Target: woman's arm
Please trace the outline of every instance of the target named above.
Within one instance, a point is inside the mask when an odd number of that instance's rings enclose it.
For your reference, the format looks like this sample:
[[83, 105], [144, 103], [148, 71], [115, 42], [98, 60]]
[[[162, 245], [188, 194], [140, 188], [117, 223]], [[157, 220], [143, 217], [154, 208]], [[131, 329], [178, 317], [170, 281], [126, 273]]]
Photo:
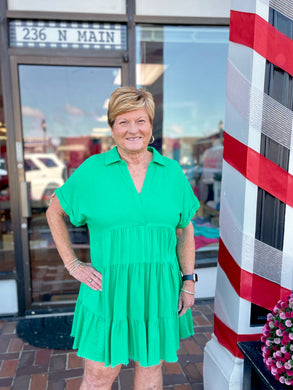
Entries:
[[[179, 261], [181, 270], [184, 275], [189, 274], [193, 274], [194, 270], [195, 249], [194, 236], [194, 231], [192, 223], [190, 222], [185, 229], [176, 229], [177, 241], [177, 254]], [[194, 295], [181, 291], [179, 297], [178, 308], [179, 316], [182, 316], [194, 303]], [[194, 292], [194, 281], [188, 280], [184, 282], [182, 288], [190, 292]]]
[[[55, 196], [52, 201], [46, 213], [47, 220], [57, 249], [63, 262], [65, 267], [69, 265], [76, 257], [76, 256], [72, 247], [69, 235], [64, 219], [65, 215], [66, 215], [61, 206], [57, 197]], [[74, 278], [84, 283], [90, 287], [95, 290], [102, 290], [102, 275], [92, 267], [85, 263], [81, 263], [78, 267], [73, 267], [71, 274]]]

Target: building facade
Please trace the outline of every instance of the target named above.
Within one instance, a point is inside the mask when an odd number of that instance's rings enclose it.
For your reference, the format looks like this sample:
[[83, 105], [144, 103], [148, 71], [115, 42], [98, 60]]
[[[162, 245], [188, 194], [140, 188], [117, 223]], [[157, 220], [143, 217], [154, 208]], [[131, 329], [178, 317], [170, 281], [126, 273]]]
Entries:
[[[194, 222], [198, 264], [216, 265], [219, 243], [219, 217], [223, 143], [230, 1], [207, 1], [151, 0], [67, 1], [7, 0], [0, 3], [1, 20], [0, 31], [1, 36], [0, 167], [0, 224], [0, 291], [7, 299], [0, 301], [0, 315], [30, 315], [72, 311], [78, 291], [78, 283], [66, 273], [52, 241], [45, 217], [45, 213], [51, 193], [90, 155], [103, 152], [112, 147], [112, 138], [106, 122], [107, 100], [113, 90], [122, 85], [145, 86], [153, 95], [157, 106], [154, 125], [155, 147], [165, 155], [179, 161], [202, 205], [201, 210]], [[76, 228], [68, 223], [70, 235], [77, 254], [80, 258], [89, 260], [89, 241], [86, 228]], [[216, 273], [214, 268], [202, 270], [215, 279]], [[202, 288], [208, 285], [201, 277]]]

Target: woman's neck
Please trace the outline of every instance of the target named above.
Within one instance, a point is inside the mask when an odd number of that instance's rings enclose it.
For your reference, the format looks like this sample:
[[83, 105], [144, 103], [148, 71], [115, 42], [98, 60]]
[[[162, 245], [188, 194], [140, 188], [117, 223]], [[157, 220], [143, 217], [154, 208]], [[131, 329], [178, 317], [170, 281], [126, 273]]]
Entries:
[[148, 164], [152, 159], [152, 153], [150, 152], [146, 149], [142, 151], [138, 152], [126, 152], [125, 150], [121, 149], [117, 146], [117, 149], [120, 156], [122, 160], [126, 161], [127, 165], [139, 165]]

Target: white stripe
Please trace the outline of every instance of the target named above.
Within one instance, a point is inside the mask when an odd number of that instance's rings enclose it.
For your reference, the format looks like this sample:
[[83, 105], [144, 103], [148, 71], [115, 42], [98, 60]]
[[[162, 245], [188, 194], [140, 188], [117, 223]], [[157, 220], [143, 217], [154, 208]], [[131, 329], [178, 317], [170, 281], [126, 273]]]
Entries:
[[226, 98], [226, 117], [225, 121], [226, 133], [230, 134], [230, 135], [238, 140], [242, 143], [259, 153], [260, 152], [261, 134], [259, 129], [256, 129], [250, 125], [249, 121], [240, 116], [239, 112], [235, 108], [231, 102]]
[[[255, 234], [256, 206], [257, 200], [257, 192], [258, 186], [248, 180], [234, 168], [225, 161], [223, 163], [223, 173], [221, 197], [220, 222], [221, 234], [226, 228], [229, 232], [229, 226], [226, 227], [227, 223], [225, 217], [233, 216], [233, 221], [235, 221], [235, 228], [254, 238]], [[222, 206], [224, 207], [223, 214], [222, 211]]]
[[217, 317], [227, 326], [231, 329], [238, 334], [253, 334], [262, 332], [262, 326], [260, 327], [250, 326], [250, 320], [251, 302], [248, 301], [240, 297], [235, 291], [226, 275], [220, 266], [218, 266], [217, 275], [217, 286], [214, 307], [214, 311]]
[[257, 14], [267, 21], [268, 20], [269, 8], [268, 4], [266, 4], [266, 2], [255, 0], [244, 0], [246, 1], [240, 0], [231, 0], [231, 9], [242, 12], [256, 13]]
[[293, 258], [292, 260], [293, 254], [293, 239], [292, 235], [293, 229], [293, 208], [287, 205], [286, 204], [285, 223], [284, 235], [283, 248], [283, 267], [286, 271], [282, 277], [282, 285], [293, 291]]
[[221, 238], [232, 257], [240, 267], [250, 272], [253, 272], [254, 252], [254, 245], [257, 195], [257, 186], [245, 179], [241, 174], [224, 161], [223, 168], [223, 173], [222, 190], [220, 214], [220, 234]]
[[[248, 80], [228, 61], [227, 74], [227, 87], [226, 92], [227, 100], [245, 121], [259, 132], [264, 134], [278, 143], [289, 149], [293, 149], [292, 137], [293, 119], [293, 112], [259, 89], [255, 87], [252, 87]], [[235, 113], [231, 114], [235, 117]], [[236, 127], [237, 120], [234, 125]], [[228, 112], [225, 114], [228, 116]]]
[[224, 161], [223, 168], [223, 177], [220, 216], [220, 236], [227, 249], [233, 258], [240, 267], [248, 272], [256, 274], [280, 285], [286, 288], [292, 289], [293, 245], [292, 235], [293, 227], [293, 208], [287, 206], [286, 213], [285, 222], [284, 243], [283, 252], [260, 241], [255, 238], [256, 215], [257, 199], [257, 186], [247, 180], [238, 172], [232, 167]]

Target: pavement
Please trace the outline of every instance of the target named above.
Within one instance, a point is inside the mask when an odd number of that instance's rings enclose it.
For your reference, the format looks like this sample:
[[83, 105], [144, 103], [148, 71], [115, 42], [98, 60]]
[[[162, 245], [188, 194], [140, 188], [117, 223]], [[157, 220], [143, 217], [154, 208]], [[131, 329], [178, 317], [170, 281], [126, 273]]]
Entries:
[[[76, 356], [75, 351], [71, 350], [42, 349], [29, 345], [17, 336], [16, 331], [17, 319], [4, 318], [0, 320], [0, 390], [79, 390], [82, 379], [83, 367], [83, 360]], [[205, 344], [211, 337], [213, 330], [213, 299], [196, 299], [192, 311], [195, 335], [187, 339], [182, 340], [178, 354], [178, 363], [163, 363], [163, 375], [164, 389], [175, 390], [203, 390], [203, 353]], [[133, 379], [134, 365], [131, 361], [128, 366], [123, 366], [117, 379], [112, 386], [112, 390], [133, 390]]]

